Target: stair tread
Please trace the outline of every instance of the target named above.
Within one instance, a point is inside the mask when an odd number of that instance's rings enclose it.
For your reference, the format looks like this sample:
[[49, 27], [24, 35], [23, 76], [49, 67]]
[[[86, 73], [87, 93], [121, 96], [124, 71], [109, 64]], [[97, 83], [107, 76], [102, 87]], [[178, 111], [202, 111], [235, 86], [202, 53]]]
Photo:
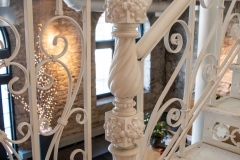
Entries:
[[225, 149], [218, 148], [208, 144], [200, 142], [199, 142], [186, 148], [186, 152], [185, 155], [187, 155], [183, 158], [177, 157], [177, 154], [176, 154], [170, 159], [173, 160], [240, 160], [240, 154], [237, 154], [229, 151], [223, 150]]
[[216, 114], [216, 111], [221, 114], [225, 115], [227, 114], [235, 116], [238, 118], [240, 118], [240, 100], [235, 98], [230, 97], [226, 97], [216, 101], [216, 106], [214, 107], [208, 106], [204, 108], [204, 112], [205, 111], [215, 112]]

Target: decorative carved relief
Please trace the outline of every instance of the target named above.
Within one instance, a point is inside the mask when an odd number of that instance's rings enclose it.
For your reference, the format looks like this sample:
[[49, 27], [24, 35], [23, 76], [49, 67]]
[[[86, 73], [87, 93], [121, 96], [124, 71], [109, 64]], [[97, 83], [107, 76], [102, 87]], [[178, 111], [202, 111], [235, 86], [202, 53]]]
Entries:
[[[27, 140], [28, 140], [32, 133], [32, 130], [31, 125], [25, 122], [23, 122], [18, 125], [17, 129], [19, 132], [23, 137], [22, 139], [18, 140], [12, 140], [8, 138], [6, 133], [4, 131], [0, 130], [0, 144], [2, 144], [2, 145], [5, 149], [9, 156], [9, 159], [12, 160], [13, 160], [13, 157], [12, 152], [16, 157], [19, 160], [21, 159], [19, 155], [15, 149], [13, 147], [11, 143], [15, 144], [19, 144], [23, 143]], [[23, 133], [23, 127], [27, 127], [27, 134]]]
[[127, 143], [128, 145], [132, 145], [134, 144], [143, 137], [143, 133], [145, 126], [143, 122], [143, 120], [138, 117], [131, 118], [127, 120], [122, 119], [114, 117], [109, 117], [111, 118], [107, 118], [106, 122], [104, 125], [105, 132], [106, 134], [106, 138], [111, 141], [111, 143], [120, 145], [120, 143]]
[[127, 125], [128, 129], [126, 132], [126, 137], [128, 138], [128, 142], [134, 144], [136, 143], [136, 141], [141, 139], [142, 137], [143, 139], [143, 133], [145, 126], [143, 122], [144, 121], [138, 118], [133, 118], [132, 122]]
[[125, 137], [125, 133], [123, 129], [123, 125], [125, 125], [116, 118], [114, 117], [110, 117], [112, 118], [108, 118], [106, 123], [104, 124], [104, 128], [106, 132], [106, 137], [111, 140], [111, 143], [116, 144], [123, 142], [123, 138]]
[[[213, 126], [212, 133], [213, 135], [217, 140], [222, 142], [228, 140], [230, 138], [231, 141], [233, 145], [234, 145], [239, 148], [240, 148], [240, 142], [238, 142], [235, 140], [237, 132], [239, 134], [240, 134], [240, 130], [239, 128], [233, 129], [235, 130], [230, 131], [229, 127], [227, 127], [227, 125], [219, 123], [217, 123]], [[217, 133], [219, 129], [225, 129], [225, 134], [220, 136]]]
[[106, 0], [104, 7], [104, 8], [106, 11], [107, 18], [111, 20], [113, 22], [117, 22], [127, 17], [127, 11], [131, 12], [130, 13], [130, 17], [135, 19], [136, 22], [139, 22], [142, 18], [146, 17], [146, 12], [148, 8], [148, 4], [143, 0], [130, 0], [126, 1], [118, 0]]

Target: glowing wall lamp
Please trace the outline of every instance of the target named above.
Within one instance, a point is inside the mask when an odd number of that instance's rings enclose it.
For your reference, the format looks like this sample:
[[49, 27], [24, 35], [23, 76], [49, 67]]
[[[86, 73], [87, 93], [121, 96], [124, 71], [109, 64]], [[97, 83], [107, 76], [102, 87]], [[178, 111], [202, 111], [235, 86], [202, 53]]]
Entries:
[[[17, 20], [15, 15], [9, 6], [10, 4], [10, 0], [0, 0], [0, 16], [5, 18], [11, 22], [11, 23], [15, 25], [19, 24], [17, 22]], [[1, 20], [0, 21], [0, 26], [10, 26], [7, 23]]]

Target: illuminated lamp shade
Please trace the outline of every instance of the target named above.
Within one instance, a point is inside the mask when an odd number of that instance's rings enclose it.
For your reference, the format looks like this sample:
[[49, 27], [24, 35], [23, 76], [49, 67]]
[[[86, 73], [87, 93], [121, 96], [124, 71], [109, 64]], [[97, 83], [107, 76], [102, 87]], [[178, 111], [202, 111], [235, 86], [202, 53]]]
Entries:
[[[10, 4], [10, 0], [0, 0], [0, 16], [8, 20], [13, 24], [15, 25], [19, 24], [17, 22], [17, 20], [15, 15], [9, 6]], [[10, 26], [7, 23], [1, 20], [0, 21], [0, 26]]]

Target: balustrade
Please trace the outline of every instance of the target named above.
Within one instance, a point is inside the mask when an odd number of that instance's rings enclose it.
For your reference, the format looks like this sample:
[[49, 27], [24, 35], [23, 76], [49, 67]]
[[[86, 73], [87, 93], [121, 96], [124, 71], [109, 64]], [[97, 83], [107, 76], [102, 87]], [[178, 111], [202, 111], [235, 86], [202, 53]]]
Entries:
[[[232, 1], [224, 21], [223, 20], [224, 0], [207, 0], [209, 1], [200, 0], [200, 4], [205, 11], [211, 8], [216, 10], [216, 16], [203, 41], [203, 44], [199, 46], [199, 54], [194, 66], [192, 65], [193, 59], [195, 15], [196, 0], [175, 0], [136, 45], [134, 39], [140, 35], [136, 29], [139, 23], [144, 23], [146, 20], [146, 12], [152, 0], [106, 0], [104, 6], [106, 14], [106, 22], [114, 24], [114, 30], [112, 34], [115, 38], [115, 50], [113, 60], [110, 69], [108, 85], [110, 90], [116, 99], [113, 102], [114, 108], [105, 114], [105, 122], [104, 127], [106, 140], [110, 142], [109, 150], [112, 154], [114, 160], [123, 160], [148, 159], [145, 151], [148, 146], [151, 135], [155, 125], [164, 112], [168, 111], [166, 121], [172, 127], [178, 127], [169, 145], [159, 159], [170, 159], [179, 147], [178, 156], [185, 157], [185, 138], [188, 131], [204, 107], [210, 101], [211, 106], [215, 106], [215, 97], [216, 88], [225, 73], [229, 68], [233, 70], [233, 82], [234, 87], [231, 92], [231, 96], [235, 98], [239, 98], [239, 58], [236, 65], [231, 65], [240, 52], [240, 38], [239, 23], [232, 26], [231, 34], [235, 42], [232, 48], [223, 62], [219, 65], [219, 56], [224, 37], [229, 23], [232, 18], [236, 17], [240, 20], [238, 13], [231, 13], [237, 1]], [[25, 83], [22, 89], [18, 91], [13, 90], [12, 85], [18, 81], [18, 77], [14, 77], [9, 84], [9, 91], [17, 95], [21, 94], [28, 89], [30, 110], [30, 124], [24, 122], [19, 124], [18, 131], [23, 135], [22, 128], [26, 125], [28, 130], [23, 139], [15, 141], [9, 139], [3, 131], [0, 131], [0, 140], [12, 160], [11, 150], [20, 160], [18, 153], [11, 147], [10, 143], [18, 144], [25, 142], [31, 135], [32, 141], [33, 159], [39, 159], [38, 132], [45, 136], [54, 135], [45, 159], [48, 160], [53, 149], [54, 151], [54, 159], [57, 159], [59, 143], [64, 127], [68, 124], [68, 120], [71, 114], [75, 112], [82, 112], [76, 115], [76, 121], [80, 124], [84, 125], [85, 143], [85, 151], [78, 149], [72, 152], [70, 159], [73, 159], [77, 153], [82, 153], [84, 159], [92, 160], [91, 143], [91, 83], [90, 37], [91, 33], [90, 28], [90, 1], [86, 0], [77, 1], [64, 0], [66, 3], [77, 11], [82, 10], [83, 20], [83, 30], [77, 22], [70, 17], [64, 15], [62, 8], [62, 0], [56, 0], [56, 15], [47, 21], [42, 27], [39, 38], [39, 45], [46, 58], [35, 67], [34, 58], [34, 42], [32, 8], [32, 0], [24, 0], [26, 36], [26, 43], [27, 61], [28, 65], [27, 69], [20, 64], [13, 61], [20, 49], [20, 37], [15, 27], [6, 19], [0, 16], [0, 20], [7, 22], [13, 31], [16, 38], [16, 47], [12, 54], [9, 58], [1, 60], [0, 68], [12, 65], [19, 67], [23, 71], [25, 78]], [[177, 54], [182, 51], [182, 56], [175, 70], [168, 81], [153, 110], [150, 120], [146, 129], [145, 134], [143, 132], [145, 128], [143, 121], [143, 100], [138, 98], [138, 108], [135, 109], [136, 103], [133, 97], [143, 98], [143, 84], [142, 80], [143, 66], [138, 60], [143, 61], [155, 46], [164, 37], [164, 43], [167, 50], [171, 54]], [[36, 87], [40, 90], [48, 90], [53, 84], [53, 77], [45, 73], [49, 80], [49, 84], [42, 86], [38, 85], [36, 78], [36, 74], [45, 63], [57, 63], [63, 67], [68, 76], [68, 93], [64, 110], [56, 125], [51, 132], [44, 133], [40, 128], [43, 122], [47, 128], [49, 124], [49, 120], [44, 118], [38, 120], [36, 99]], [[53, 38], [53, 44], [55, 47], [60, 39], [64, 42], [63, 50], [57, 54], [52, 54], [47, 51], [42, 42], [44, 33], [49, 24], [61, 18], [70, 21], [76, 28], [81, 39], [82, 52], [81, 50], [82, 59], [80, 72], [74, 89], [73, 86], [71, 73], [67, 65], [59, 59], [66, 54], [68, 49], [68, 41], [66, 37], [59, 35]], [[180, 71], [185, 66], [185, 79], [184, 94], [183, 98], [171, 98], [164, 103], [164, 100], [170, 88], [173, 84]], [[84, 108], [72, 108], [74, 101], [81, 83], [84, 78]], [[197, 88], [199, 79], [205, 83], [195, 102], [193, 108], [190, 108], [190, 102], [194, 88]], [[185, 40], [182, 35], [178, 33], [170, 33], [170, 29], [175, 23], [179, 23], [184, 30], [186, 37]], [[234, 139], [234, 135], [239, 132], [239, 128], [227, 132], [227, 137], [231, 139], [234, 145], [239, 148], [239, 144]], [[226, 139], [217, 136], [215, 132], [219, 127], [226, 128], [225, 123], [214, 124], [213, 133], [218, 140], [222, 141]], [[189, 8], [189, 18], [188, 22], [178, 19], [187, 8]], [[181, 108], [173, 108], [169, 106], [175, 102], [179, 103]], [[208, 50], [210, 45], [213, 50]], [[83, 119], [80, 115], [84, 115]]]

